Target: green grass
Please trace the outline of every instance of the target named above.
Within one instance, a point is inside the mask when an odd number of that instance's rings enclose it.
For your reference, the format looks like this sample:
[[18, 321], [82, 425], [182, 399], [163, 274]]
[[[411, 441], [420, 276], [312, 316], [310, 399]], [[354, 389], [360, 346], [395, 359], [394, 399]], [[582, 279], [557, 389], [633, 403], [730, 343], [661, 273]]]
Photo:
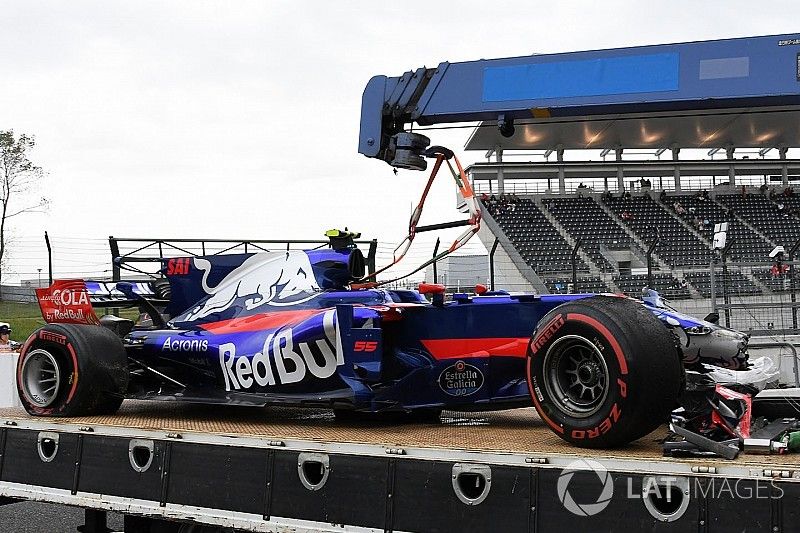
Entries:
[[[12, 331], [11, 339], [20, 342], [24, 342], [33, 331], [39, 327], [45, 324], [37, 303], [23, 303], [0, 301], [0, 322], [7, 322], [11, 325]], [[127, 318], [136, 319], [139, 312], [135, 309], [121, 309], [119, 315]], [[95, 313], [99, 316], [105, 314], [105, 310], [96, 308]]]
[[12, 331], [11, 339], [20, 342], [24, 342], [33, 331], [45, 323], [41, 315], [39, 307], [37, 303], [21, 303], [0, 301], [0, 322], [7, 322], [11, 325]]

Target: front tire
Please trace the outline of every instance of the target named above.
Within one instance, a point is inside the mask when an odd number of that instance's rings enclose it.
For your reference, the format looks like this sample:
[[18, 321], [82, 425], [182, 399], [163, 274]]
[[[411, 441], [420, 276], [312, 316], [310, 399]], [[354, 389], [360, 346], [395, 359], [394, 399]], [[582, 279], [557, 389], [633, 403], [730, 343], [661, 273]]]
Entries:
[[681, 393], [683, 369], [672, 335], [655, 316], [640, 303], [620, 297], [596, 296], [565, 303], [543, 317], [532, 337], [528, 352], [527, 369], [528, 384], [533, 402], [542, 419], [564, 440], [581, 447], [598, 448], [620, 446], [647, 435], [667, 420]]
[[48, 324], [34, 332], [25, 344], [19, 358], [17, 369], [17, 388], [22, 405], [30, 414], [40, 416], [75, 416], [111, 414], [119, 409], [127, 388], [128, 378], [127, 358], [120, 339], [105, 327], [90, 325], [59, 324]]

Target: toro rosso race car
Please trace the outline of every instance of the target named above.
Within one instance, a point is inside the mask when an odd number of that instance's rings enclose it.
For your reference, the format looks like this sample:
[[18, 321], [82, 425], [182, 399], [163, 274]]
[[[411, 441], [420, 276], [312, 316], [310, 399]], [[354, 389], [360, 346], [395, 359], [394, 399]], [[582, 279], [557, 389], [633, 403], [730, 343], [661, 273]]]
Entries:
[[[58, 282], [38, 295], [48, 324], [33, 333], [22, 349], [16, 377], [23, 406], [34, 416], [71, 416], [114, 413], [125, 398], [263, 406], [276, 404], [333, 408], [337, 415], [396, 413], [431, 416], [444, 409], [487, 410], [534, 405], [546, 424], [563, 439], [584, 447], [614, 447], [644, 436], [667, 420], [684, 390], [687, 372], [712, 365], [733, 369], [747, 368], [747, 335], [672, 311], [653, 292], [643, 301], [612, 295], [535, 295], [479, 290], [474, 294], [456, 294], [446, 300], [443, 286], [421, 285], [419, 291], [352, 287], [364, 274], [364, 259], [357, 247], [340, 242], [327, 249], [164, 259], [162, 267], [168, 284], [123, 283], [104, 289], [89, 281]], [[96, 319], [91, 307], [104, 290], [140, 307], [139, 322], [109, 315]]]

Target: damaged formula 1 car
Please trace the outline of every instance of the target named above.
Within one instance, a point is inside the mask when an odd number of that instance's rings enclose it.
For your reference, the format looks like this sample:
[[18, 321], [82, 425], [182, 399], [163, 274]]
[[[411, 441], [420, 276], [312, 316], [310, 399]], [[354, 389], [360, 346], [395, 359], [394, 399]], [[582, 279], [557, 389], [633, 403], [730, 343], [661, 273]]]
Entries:
[[[111, 288], [80, 282], [60, 282], [37, 292], [47, 325], [33, 333], [23, 347], [16, 375], [22, 404], [33, 415], [68, 416], [115, 412], [125, 398], [251, 405], [329, 406], [339, 415], [401, 413], [429, 418], [444, 409], [491, 410], [533, 405], [550, 428], [565, 440], [583, 447], [612, 447], [640, 438], [665, 423], [691, 384], [705, 379], [714, 366], [735, 371], [748, 368], [747, 335], [672, 311], [652, 290], [640, 301], [617, 295], [549, 295], [513, 294], [476, 287], [476, 295], [456, 294], [446, 301], [443, 286], [422, 284], [418, 291], [380, 288], [394, 280], [373, 281], [403, 258], [417, 233], [424, 202], [440, 168], [448, 167], [470, 216], [466, 222], [429, 225], [426, 230], [468, 225], [468, 229], [448, 247], [409, 275], [455, 251], [480, 229], [481, 207], [458, 159], [446, 148], [431, 145], [420, 156], [435, 158], [431, 175], [409, 223], [409, 232], [388, 266], [365, 275], [365, 261], [350, 232], [329, 231], [329, 249], [163, 259], [162, 271], [169, 285], [120, 283]], [[150, 318], [140, 323], [107, 315], [98, 321], [91, 307], [91, 293], [102, 299], [121, 296]]]
[[422, 284], [419, 291], [353, 287], [353, 282], [365, 278], [363, 254], [346, 239], [336, 239], [328, 249], [164, 259], [162, 270], [169, 284], [123, 283], [106, 290], [138, 306], [146, 320], [137, 322], [109, 315], [97, 319], [90, 306], [103, 292], [92, 282], [58, 282], [38, 295], [48, 324], [33, 333], [22, 349], [17, 372], [18, 389], [24, 407], [33, 415], [65, 417], [115, 412], [126, 398], [263, 406], [276, 404], [333, 408], [338, 415], [374, 413], [438, 414], [442, 409], [491, 410], [534, 405], [545, 422], [563, 439], [584, 447], [614, 447], [642, 437], [666, 421], [682, 395], [688, 367], [697, 370], [712, 365], [736, 370], [747, 368], [747, 336], [670, 310], [653, 292], [642, 301], [611, 295], [520, 295], [480, 288], [473, 294], [456, 294], [446, 300], [442, 286]]

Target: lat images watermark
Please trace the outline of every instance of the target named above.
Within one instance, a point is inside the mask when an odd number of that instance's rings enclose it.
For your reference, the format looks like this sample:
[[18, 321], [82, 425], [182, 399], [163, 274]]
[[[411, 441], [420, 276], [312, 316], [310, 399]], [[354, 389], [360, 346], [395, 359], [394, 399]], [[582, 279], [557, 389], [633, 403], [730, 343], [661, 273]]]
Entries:
[[[614, 483], [611, 475], [603, 465], [591, 459], [580, 459], [570, 462], [559, 476], [557, 483], [557, 492], [559, 499], [566, 509], [575, 515], [588, 517], [593, 516], [601, 512], [609, 505], [614, 493]], [[577, 503], [570, 491], [569, 485], [576, 473], [590, 471], [596, 475], [602, 488], [595, 502]]]
[[[750, 500], [781, 499], [784, 494], [783, 488], [772, 480], [748, 479], [709, 478], [669, 476], [624, 476], [626, 490], [623, 497], [628, 500], [642, 500], [646, 507], [664, 515], [678, 514], [685, 510], [691, 498], [707, 500], [719, 499], [734, 500]], [[561, 471], [556, 485], [557, 495], [564, 508], [576, 516], [589, 517], [599, 514], [607, 508], [613, 499], [615, 490], [614, 476], [604, 465], [591, 459], [582, 458], [571, 462]], [[582, 473], [583, 478], [580, 484], [572, 482], [577, 473]]]

